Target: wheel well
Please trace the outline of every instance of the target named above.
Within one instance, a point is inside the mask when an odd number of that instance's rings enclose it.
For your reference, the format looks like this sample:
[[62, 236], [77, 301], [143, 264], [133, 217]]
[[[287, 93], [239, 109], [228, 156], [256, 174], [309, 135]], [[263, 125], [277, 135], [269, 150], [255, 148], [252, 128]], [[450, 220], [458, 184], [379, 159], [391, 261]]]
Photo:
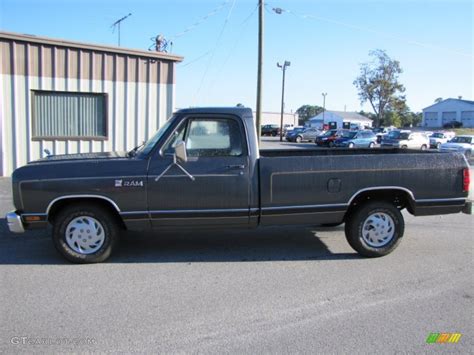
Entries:
[[111, 203], [106, 200], [99, 198], [89, 197], [85, 198], [79, 197], [72, 197], [70, 198], [66, 198], [56, 201], [50, 208], [48, 212], [48, 221], [53, 223], [55, 218], [59, 212], [65, 208], [75, 204], [87, 204], [91, 205], [98, 206], [108, 211], [112, 216], [116, 217], [119, 224], [122, 229], [126, 229], [124, 222], [116, 208]]
[[348, 209], [344, 218], [346, 219], [357, 207], [369, 201], [382, 201], [390, 203], [394, 205], [401, 210], [405, 208], [411, 213], [413, 214], [414, 208], [414, 203], [413, 199], [410, 194], [406, 191], [399, 189], [382, 189], [376, 190], [363, 191], [353, 198]]

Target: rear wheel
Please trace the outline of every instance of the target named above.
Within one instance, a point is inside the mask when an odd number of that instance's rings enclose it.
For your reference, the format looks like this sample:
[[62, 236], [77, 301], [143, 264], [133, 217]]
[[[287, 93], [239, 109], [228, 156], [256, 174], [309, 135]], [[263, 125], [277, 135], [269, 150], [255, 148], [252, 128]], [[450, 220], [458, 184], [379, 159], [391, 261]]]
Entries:
[[354, 142], [353, 144], [352, 142], [348, 144], [348, 148], [352, 149], [353, 147], [354, 149], [355, 144], [354, 146]]
[[302, 137], [301, 136], [297, 136], [296, 139], [296, 143], [301, 143], [302, 139]]
[[373, 142], [372, 141], [369, 145], [369, 149], [370, 147], [371, 149], [375, 147], [375, 143]]
[[67, 259], [72, 262], [79, 263], [95, 263], [105, 261], [111, 254], [117, 243], [119, 232], [118, 222], [111, 213], [105, 209], [98, 206], [83, 204], [78, 204], [67, 207], [55, 217], [53, 224], [53, 242], [57, 250]]
[[436, 145], [436, 149], [438, 149], [439, 150], [441, 146], [441, 143], [437, 143]]
[[427, 150], [427, 145], [422, 145], [421, 148], [422, 151]]
[[330, 141], [328, 144], [329, 147], [332, 148], [334, 147], [334, 142]]
[[397, 207], [392, 204], [382, 201], [374, 201], [363, 205], [348, 218], [345, 225], [345, 230], [346, 238], [351, 247], [361, 255], [367, 257], [378, 257], [386, 255], [392, 252], [399, 244], [404, 233], [404, 219]]
[[400, 147], [403, 149], [407, 149], [408, 148], [407, 145], [404, 145]]

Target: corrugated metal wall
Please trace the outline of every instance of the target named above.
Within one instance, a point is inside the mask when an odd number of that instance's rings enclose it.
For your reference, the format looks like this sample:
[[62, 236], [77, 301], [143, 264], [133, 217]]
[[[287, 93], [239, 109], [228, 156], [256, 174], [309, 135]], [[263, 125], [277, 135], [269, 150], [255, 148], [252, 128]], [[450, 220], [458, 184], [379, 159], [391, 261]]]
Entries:
[[[0, 117], [3, 134], [2, 140], [3, 160], [3, 175], [9, 175], [17, 167], [44, 156], [43, 149], [48, 149], [54, 154], [62, 154], [116, 150], [129, 150], [151, 136], [166, 120], [172, 113], [174, 106], [174, 78], [175, 62], [124, 54], [19, 41], [4, 38], [0, 36], [0, 90], [1, 96]], [[107, 139], [34, 139], [33, 114], [33, 90], [71, 92], [102, 93], [107, 95]]]

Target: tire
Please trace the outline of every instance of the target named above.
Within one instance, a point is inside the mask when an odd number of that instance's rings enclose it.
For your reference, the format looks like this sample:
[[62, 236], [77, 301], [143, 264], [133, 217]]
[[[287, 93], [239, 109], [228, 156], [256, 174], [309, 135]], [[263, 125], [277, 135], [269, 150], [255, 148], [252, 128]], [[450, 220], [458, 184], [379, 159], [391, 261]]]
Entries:
[[403, 145], [402, 147], [401, 145], [401, 149], [408, 149], [408, 146], [407, 145]]
[[[52, 234], [53, 242], [57, 250], [68, 260], [75, 263], [96, 263], [105, 261], [116, 247], [120, 233], [119, 222], [110, 212], [101, 207], [88, 204], [76, 204], [67, 207], [56, 216], [53, 223], [53, 232]], [[84, 229], [77, 227], [84, 225]]]
[[352, 142], [348, 144], [348, 148], [353, 149], [355, 147], [354, 142], [353, 144]]
[[375, 147], [375, 143], [373, 142], [372, 141], [369, 145], [370, 150], [371, 149]]
[[426, 145], [422, 145], [421, 148], [422, 151], [427, 150], [427, 146]]
[[274, 137], [278, 134], [276, 132], [272, 132], [271, 135], [273, 137]]
[[436, 149], [438, 149], [439, 150], [441, 146], [441, 143], [437, 143], [436, 145]]
[[301, 136], [297, 136], [295, 140], [296, 143], [301, 143], [302, 141], [302, 137]]
[[334, 142], [330, 141], [328, 144], [329, 149], [330, 148], [333, 148], [334, 146]]
[[380, 257], [388, 254], [395, 250], [402, 238], [404, 233], [404, 219], [397, 207], [390, 203], [382, 201], [373, 201], [360, 206], [358, 210], [351, 214], [346, 222], [345, 229], [346, 238], [351, 247], [362, 256], [367, 257]]

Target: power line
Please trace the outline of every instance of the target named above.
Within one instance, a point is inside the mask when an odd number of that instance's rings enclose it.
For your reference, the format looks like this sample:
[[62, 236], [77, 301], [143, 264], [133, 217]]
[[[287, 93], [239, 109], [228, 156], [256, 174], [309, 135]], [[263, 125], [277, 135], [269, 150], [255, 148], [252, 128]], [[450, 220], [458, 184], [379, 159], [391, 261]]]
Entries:
[[[418, 41], [411, 40], [403, 37], [399, 35], [380, 31], [367, 27], [360, 26], [348, 23], [341, 21], [314, 15], [310, 14], [300, 14], [289, 10], [276, 7], [272, 8], [273, 12], [278, 14], [287, 13], [302, 19], [311, 19], [324, 22], [333, 24], [356, 30], [363, 31], [375, 34], [385, 38], [398, 40], [404, 42], [408, 44], [415, 45], [421, 47], [450, 52], [456, 54], [472, 58], [474, 58], [474, 55], [457, 49], [452, 49]], [[266, 7], [271, 5], [267, 4]]]
[[171, 37], [170, 36], [170, 40], [172, 40], [180, 37], [191, 31], [203, 23], [211, 17], [215, 15], [221, 10], [229, 4], [231, 0], [226, 0], [226, 1], [222, 3], [212, 10], [207, 14], [191, 25], [186, 28], [182, 32], [178, 33]]
[[212, 62], [217, 48], [218, 48], [221, 43], [221, 39], [224, 32], [231, 16], [235, 5], [236, 0], [233, 0], [232, 4], [226, 17], [220, 32], [219, 32], [216, 43], [212, 51], [211, 57], [210, 57], [205, 70], [201, 79], [201, 81], [192, 101], [194, 106], [196, 99], [200, 92]]

